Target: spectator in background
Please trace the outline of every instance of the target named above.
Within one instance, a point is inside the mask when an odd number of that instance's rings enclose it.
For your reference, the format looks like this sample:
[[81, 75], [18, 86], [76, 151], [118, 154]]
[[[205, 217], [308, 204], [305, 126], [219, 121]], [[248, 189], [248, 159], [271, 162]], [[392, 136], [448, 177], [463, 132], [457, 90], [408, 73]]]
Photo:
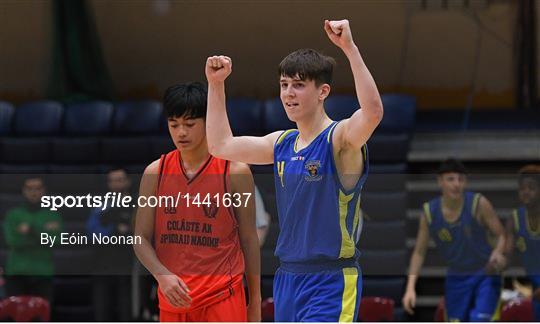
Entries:
[[[131, 321], [131, 275], [134, 259], [133, 250], [130, 245], [105, 245], [103, 246], [95, 246], [94, 253], [95, 253], [93, 265], [95, 270], [93, 280], [93, 291], [95, 321]], [[113, 235], [132, 235], [133, 231], [132, 221], [134, 208], [127, 208], [109, 207], [104, 210], [99, 206], [92, 211], [87, 222], [87, 229], [88, 235], [99, 234], [108, 236]], [[111, 168], [107, 175], [107, 183], [108, 191], [130, 196], [131, 182], [125, 170], [121, 168]]]
[[528, 278], [531, 282], [532, 286], [532, 292], [534, 319], [536, 322], [540, 322], [540, 165], [528, 165], [519, 170], [519, 199], [522, 207], [514, 210], [512, 216], [507, 222], [507, 246], [506, 250], [509, 255], [515, 249], [520, 256]]
[[[416, 302], [416, 292], [415, 285], [426, 254], [430, 237], [434, 240], [441, 256], [446, 259], [448, 267], [445, 282], [445, 308], [447, 321], [491, 321], [498, 320], [498, 311], [502, 280], [500, 273], [506, 265], [504, 228], [499, 220], [491, 203], [482, 194], [465, 191], [467, 170], [459, 160], [449, 159], [440, 164], [437, 180], [442, 195], [423, 204], [423, 213], [420, 219], [415, 248], [411, 256], [407, 286], [402, 302], [405, 310], [412, 315]], [[493, 248], [488, 241], [488, 232], [497, 238], [497, 244]]]
[[255, 185], [255, 196], [256, 218], [256, 222], [257, 232], [259, 240], [259, 245], [263, 247], [268, 231], [271, 218], [265, 207], [265, 205], [261, 194], [258, 188]]
[[6, 290], [7, 296], [26, 295], [40, 296], [52, 303], [53, 291], [53, 284], [52, 279], [54, 272], [53, 249], [47, 245], [41, 245], [41, 233], [59, 237], [55, 241], [57, 245], [62, 227], [62, 220], [58, 213], [41, 207], [41, 197], [47, 192], [43, 179], [39, 177], [30, 177], [24, 181], [22, 192], [26, 201], [22, 206], [14, 208], [8, 211], [4, 222], [4, 234], [8, 249], [8, 256], [6, 264]]

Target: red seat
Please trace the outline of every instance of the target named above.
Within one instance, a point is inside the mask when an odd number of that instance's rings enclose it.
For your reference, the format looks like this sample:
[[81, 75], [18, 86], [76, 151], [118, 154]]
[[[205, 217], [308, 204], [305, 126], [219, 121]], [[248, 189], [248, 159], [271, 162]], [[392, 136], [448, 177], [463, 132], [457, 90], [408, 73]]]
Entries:
[[274, 320], [274, 302], [272, 297], [269, 297], [262, 301], [261, 306], [261, 318], [263, 322], [273, 322]]
[[361, 300], [359, 314], [359, 320], [366, 322], [370, 322], [393, 321], [394, 315], [394, 301], [391, 299], [379, 297], [363, 297]]
[[12, 296], [0, 301], [0, 321], [11, 320], [18, 322], [43, 321], [50, 321], [50, 307], [48, 301], [40, 297], [28, 296]]
[[517, 300], [513, 300], [504, 305], [501, 312], [501, 316], [500, 320], [504, 322], [534, 322], [534, 316], [533, 305], [531, 299], [519, 299]]
[[444, 322], [446, 321], [445, 308], [445, 301], [444, 297], [442, 297], [436, 309], [434, 320], [436, 322]]

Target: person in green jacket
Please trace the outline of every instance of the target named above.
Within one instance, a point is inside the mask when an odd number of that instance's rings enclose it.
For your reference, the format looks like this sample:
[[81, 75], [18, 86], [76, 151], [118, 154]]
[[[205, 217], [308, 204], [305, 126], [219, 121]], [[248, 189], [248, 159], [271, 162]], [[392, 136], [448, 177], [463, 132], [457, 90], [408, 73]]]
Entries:
[[52, 300], [52, 277], [54, 273], [53, 252], [51, 247], [41, 244], [41, 233], [46, 233], [50, 235], [59, 236], [62, 226], [62, 220], [58, 213], [41, 207], [41, 198], [45, 193], [46, 188], [43, 179], [35, 177], [25, 179], [22, 192], [26, 201], [22, 206], [14, 208], [8, 211], [3, 226], [6, 243], [8, 247], [8, 257], [5, 267], [7, 296], [26, 295], [40, 296], [50, 301]]

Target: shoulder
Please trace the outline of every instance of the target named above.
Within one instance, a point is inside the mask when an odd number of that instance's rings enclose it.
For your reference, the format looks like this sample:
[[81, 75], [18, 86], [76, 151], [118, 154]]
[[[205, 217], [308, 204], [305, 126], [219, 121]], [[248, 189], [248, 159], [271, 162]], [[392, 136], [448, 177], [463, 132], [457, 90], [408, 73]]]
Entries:
[[19, 216], [25, 213], [25, 212], [24, 208], [20, 207], [14, 207], [16, 208], [9, 209], [6, 214], [5, 221], [15, 219], [19, 217], [21, 217]]
[[152, 162], [145, 168], [144, 173], [145, 175], [150, 174], [158, 174], [161, 160], [161, 158]]
[[273, 142], [275, 146], [278, 146], [282, 144], [288, 140], [294, 137], [298, 134], [298, 130], [296, 129], [290, 129], [282, 131], [277, 131], [267, 135], [269, 139]]

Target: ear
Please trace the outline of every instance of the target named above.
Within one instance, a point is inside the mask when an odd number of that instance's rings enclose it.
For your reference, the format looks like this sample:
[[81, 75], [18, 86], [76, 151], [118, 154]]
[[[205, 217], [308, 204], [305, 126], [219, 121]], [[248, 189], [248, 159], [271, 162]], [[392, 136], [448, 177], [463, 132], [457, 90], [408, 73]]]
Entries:
[[325, 83], [326, 84], [322, 84], [319, 88], [319, 100], [322, 101], [323, 101], [329, 96], [331, 89], [330, 85]]

